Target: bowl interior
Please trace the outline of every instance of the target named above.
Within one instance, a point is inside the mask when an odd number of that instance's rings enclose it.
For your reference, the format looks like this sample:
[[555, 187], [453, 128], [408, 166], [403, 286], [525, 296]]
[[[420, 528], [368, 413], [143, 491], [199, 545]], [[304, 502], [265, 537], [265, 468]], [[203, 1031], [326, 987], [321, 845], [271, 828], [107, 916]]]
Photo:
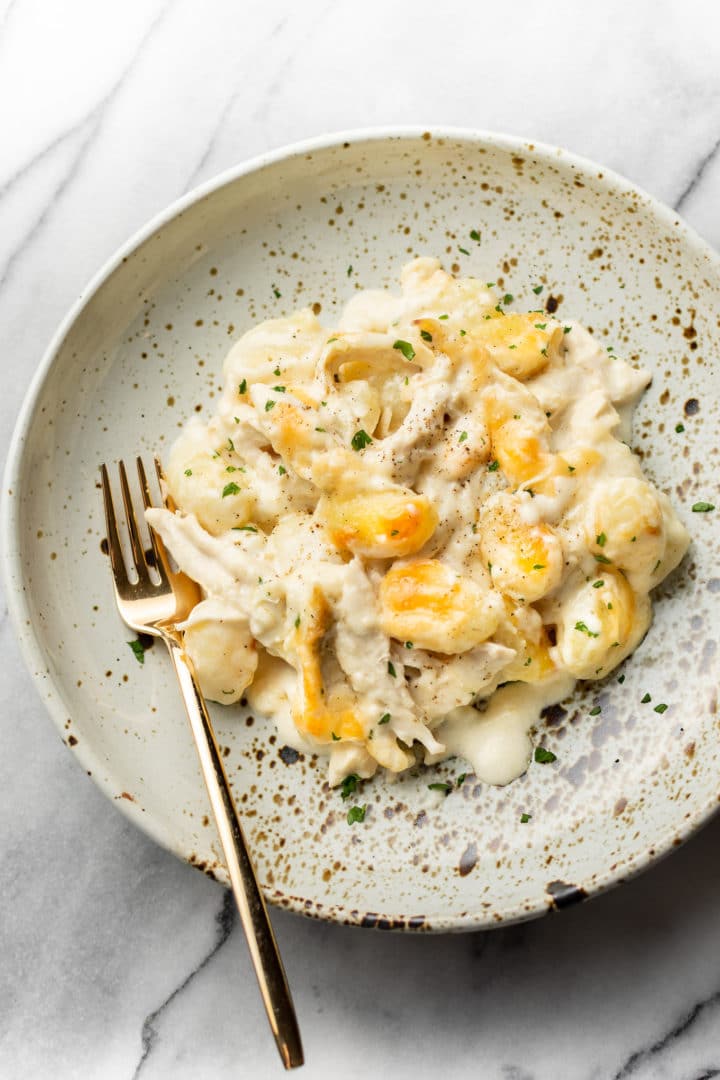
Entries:
[[720, 429], [713, 359], [720, 350], [718, 260], [665, 209], [604, 171], [562, 153], [499, 137], [359, 137], [292, 152], [231, 176], [147, 232], [92, 293], [60, 343], [22, 428], [12, 464], [8, 563], [23, 642], [66, 742], [110, 798], [160, 842], [219, 879], [225, 874], [192, 744], [168, 660], [156, 646], [139, 667], [112, 601], [97, 473], [99, 462], [164, 452], [187, 417], [213, 411], [224, 354], [239, 334], [259, 320], [311, 304], [329, 324], [358, 287], [395, 287], [401, 265], [415, 254], [438, 254], [448, 268], [495, 282], [528, 308], [542, 305], [582, 321], [619, 354], [652, 369], [653, 381], [636, 414], [634, 442], [652, 479], [670, 495], [695, 539], [683, 565], [658, 592], [652, 631], [621, 673], [585, 688], [548, 717], [547, 744], [558, 754], [555, 766], [537, 766], [504, 790], [482, 786], [469, 775], [446, 799], [428, 790], [427, 783], [467, 771], [459, 760], [414, 777], [367, 783], [360, 799], [370, 807], [364, 825], [348, 826], [341, 796], [327, 787], [323, 764], [282, 748], [272, 723], [237, 708], [211, 710], [263, 883], [272, 901], [321, 917], [413, 928], [464, 928], [529, 916], [619, 880], [677, 842], [707, 816], [716, 801], [718, 769], [715, 603], [720, 586], [718, 529], [712, 514], [691, 513], [691, 505], [715, 492]]

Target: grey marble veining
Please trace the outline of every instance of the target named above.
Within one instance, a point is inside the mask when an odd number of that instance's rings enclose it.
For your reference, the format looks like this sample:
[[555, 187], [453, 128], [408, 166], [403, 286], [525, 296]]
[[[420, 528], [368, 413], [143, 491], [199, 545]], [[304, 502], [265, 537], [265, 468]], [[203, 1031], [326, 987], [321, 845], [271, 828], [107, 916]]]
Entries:
[[[0, 5], [0, 329], [3, 390], [0, 396], [0, 437], [4, 455], [25, 390], [55, 326], [90, 276], [128, 234], [181, 193], [246, 156], [322, 131], [378, 124], [445, 123], [501, 130], [567, 146], [613, 167], [678, 209], [714, 246], [720, 246], [720, 64], [720, 9], [711, 2], [516, 2], [511, 5], [323, 0], [197, 4], [192, 0], [44, 3], [40, 0], [12, 0]], [[308, 1078], [463, 1075], [499, 1080], [697, 1080], [720, 1075], [720, 823], [716, 821], [670, 859], [611, 894], [542, 921], [483, 934], [415, 939], [327, 926], [276, 912], [274, 919], [303, 1027]], [[3, 720], [0, 1013], [0, 1078], [187, 1079], [280, 1074], [257, 994], [240, 929], [228, 894], [136, 832], [87, 779], [61, 744], [22, 664], [4, 603], [0, 612], [0, 696]]]

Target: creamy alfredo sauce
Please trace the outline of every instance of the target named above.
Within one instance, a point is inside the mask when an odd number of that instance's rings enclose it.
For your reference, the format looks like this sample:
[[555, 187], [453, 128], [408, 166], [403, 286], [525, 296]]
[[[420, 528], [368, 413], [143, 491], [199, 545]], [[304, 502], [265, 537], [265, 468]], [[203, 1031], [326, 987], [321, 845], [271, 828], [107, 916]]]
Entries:
[[273, 716], [286, 743], [327, 754], [332, 784], [352, 772], [367, 778], [380, 766], [397, 773], [415, 763], [459, 754], [486, 783], [506, 784], [526, 770], [532, 751], [529, 735], [543, 708], [568, 696], [576, 679], [601, 679], [636, 647], [651, 621], [650, 592], [680, 561], [689, 541], [666, 496], [649, 484], [628, 446], [632, 409], [650, 377], [606, 351], [576, 322], [557, 322], [542, 311], [514, 312], [480, 281], [449, 276], [435, 259], [421, 258], [403, 268], [400, 295], [366, 290], [348, 303], [336, 329], [325, 329], [308, 309], [262, 324], [241, 337], [224, 362], [225, 388], [217, 415], [208, 423], [192, 420], [171, 450], [166, 481], [178, 509], [147, 512], [182, 569], [201, 584], [205, 597], [186, 622], [185, 641], [207, 696], [228, 705], [246, 694], [254, 709]]

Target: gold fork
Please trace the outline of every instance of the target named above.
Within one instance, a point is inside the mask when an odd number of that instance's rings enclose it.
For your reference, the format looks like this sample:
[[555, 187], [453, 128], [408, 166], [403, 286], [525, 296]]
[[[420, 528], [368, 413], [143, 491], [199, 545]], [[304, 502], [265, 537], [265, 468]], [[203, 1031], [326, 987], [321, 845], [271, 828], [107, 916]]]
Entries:
[[[303, 1051], [295, 1012], [275, 937], [242, 830], [209, 716], [190, 659], [185, 651], [177, 624], [184, 620], [201, 597], [200, 587], [187, 576], [172, 569], [161, 538], [149, 527], [154, 567], [159, 580], [157, 584], [151, 578], [150, 568], [141, 539], [124, 463], [118, 465], [121, 491], [136, 582], [131, 580], [123, 557], [107, 467], [101, 466], [102, 485], [109, 549], [117, 607], [123, 620], [132, 630], [161, 638], [167, 646], [177, 675], [219, 834], [231, 883], [268, 1019], [285, 1068], [290, 1069], [303, 1064]], [[137, 470], [145, 509], [153, 505], [143, 460], [137, 457]], [[158, 482], [162, 477], [160, 462], [155, 459]]]

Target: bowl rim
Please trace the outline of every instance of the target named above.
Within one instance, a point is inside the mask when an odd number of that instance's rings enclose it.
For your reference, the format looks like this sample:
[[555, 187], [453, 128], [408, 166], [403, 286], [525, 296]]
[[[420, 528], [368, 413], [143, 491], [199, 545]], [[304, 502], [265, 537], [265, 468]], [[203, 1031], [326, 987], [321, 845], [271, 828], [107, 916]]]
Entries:
[[[595, 182], [616, 194], [638, 197], [664, 225], [709, 262], [719, 263], [720, 256], [676, 211], [617, 172], [574, 152], [534, 139], [480, 129], [434, 124], [373, 126], [325, 133], [268, 150], [230, 167], [198, 185], [149, 218], [108, 257], [83, 288], [56, 329], [29, 384], [12, 432], [5, 465], [0, 510], [0, 571], [10, 616], [25, 664], [61, 737], [65, 718], [62, 694], [50, 675], [43, 677], [46, 666], [45, 654], [34, 627], [21, 567], [19, 482], [30, 427], [41, 392], [72, 326], [119, 266], [162, 227], [207, 196], [248, 175], [294, 157], [369, 142], [399, 142], [427, 138], [487, 145], [502, 150], [533, 154], [549, 164], [556, 163], [593, 176]], [[481, 930], [539, 917], [569, 902], [556, 903], [545, 893], [534, 893], [492, 914], [479, 910], [440, 915], [428, 914], [428, 921], [373, 914], [372, 925], [379, 928], [446, 932]], [[719, 796], [700, 805], [679, 827], [669, 829], [644, 853], [635, 855], [622, 865], [569, 886], [569, 900], [592, 898], [628, 880], [665, 857], [709, 822], [720, 807]], [[368, 926], [363, 909], [335, 904], [330, 910], [274, 889], [264, 893], [270, 903], [313, 918], [359, 926]], [[136, 813], [130, 803], [121, 799], [115, 806], [162, 847], [188, 862], [186, 855], [152, 820]], [[83, 740], [73, 754], [94, 779], [98, 760], [89, 742]], [[107, 786], [98, 784], [105, 795]]]

